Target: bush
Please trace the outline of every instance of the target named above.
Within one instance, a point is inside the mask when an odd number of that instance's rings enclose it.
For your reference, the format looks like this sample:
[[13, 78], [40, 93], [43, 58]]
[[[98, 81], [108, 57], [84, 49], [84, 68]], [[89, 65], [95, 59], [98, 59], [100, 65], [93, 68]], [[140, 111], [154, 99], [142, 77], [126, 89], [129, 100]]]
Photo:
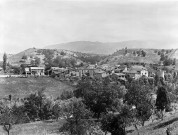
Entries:
[[23, 59], [27, 59], [27, 55], [23, 55], [22, 58]]

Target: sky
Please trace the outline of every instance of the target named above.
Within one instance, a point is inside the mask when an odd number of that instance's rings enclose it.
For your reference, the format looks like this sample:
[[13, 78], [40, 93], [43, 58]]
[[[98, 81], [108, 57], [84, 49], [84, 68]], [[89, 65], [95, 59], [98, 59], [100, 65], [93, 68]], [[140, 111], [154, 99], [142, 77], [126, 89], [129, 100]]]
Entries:
[[42, 48], [46, 46], [56, 44], [75, 41], [88, 41], [111, 42], [117, 42], [131, 40], [153, 41], [159, 44], [154, 48], [178, 48], [178, 0], [106, 0], [60, 0], [0, 0], [0, 53], [6, 52], [9, 53], [17, 53], [26, 49], [34, 47], [38, 48]]

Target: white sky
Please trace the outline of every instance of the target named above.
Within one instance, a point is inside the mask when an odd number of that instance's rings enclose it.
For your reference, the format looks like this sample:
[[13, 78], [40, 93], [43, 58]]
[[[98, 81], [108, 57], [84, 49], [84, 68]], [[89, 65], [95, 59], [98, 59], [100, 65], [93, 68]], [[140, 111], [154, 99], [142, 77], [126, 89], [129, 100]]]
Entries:
[[15, 53], [31, 47], [43, 48], [44, 46], [67, 42], [84, 40], [87, 41], [114, 42], [129, 40], [146, 40], [158, 42], [157, 48], [178, 48], [178, 0], [143, 0], [119, 0], [102, 0], [98, 1], [94, 0], [83, 0], [79, 1], [73, 0], [6, 0], [0, 0], [0, 52]]

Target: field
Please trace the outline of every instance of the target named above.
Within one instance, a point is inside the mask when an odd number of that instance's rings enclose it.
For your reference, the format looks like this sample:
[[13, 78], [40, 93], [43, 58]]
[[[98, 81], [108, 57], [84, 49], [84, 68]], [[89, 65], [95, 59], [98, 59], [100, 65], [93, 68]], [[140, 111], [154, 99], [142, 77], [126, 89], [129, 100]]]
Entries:
[[51, 96], [55, 98], [59, 96], [62, 92], [64, 90], [71, 90], [75, 89], [73, 87], [66, 84], [55, 79], [48, 77], [40, 77], [36, 78], [32, 77], [24, 78], [16, 78], [10, 77], [12, 78], [0, 78], [0, 99], [6, 97], [11, 94], [13, 98], [22, 98], [30, 94], [31, 93], [35, 92], [42, 89], [45, 89], [45, 91], [44, 91], [47, 96]]
[[[10, 135], [59, 135], [59, 129], [62, 125], [64, 121], [62, 120], [61, 120], [57, 122], [50, 122], [48, 121], [44, 122], [40, 121], [31, 123], [15, 125], [13, 125], [11, 130], [10, 131]], [[5, 135], [8, 133], [4, 131], [2, 126], [0, 126], [0, 135]]]

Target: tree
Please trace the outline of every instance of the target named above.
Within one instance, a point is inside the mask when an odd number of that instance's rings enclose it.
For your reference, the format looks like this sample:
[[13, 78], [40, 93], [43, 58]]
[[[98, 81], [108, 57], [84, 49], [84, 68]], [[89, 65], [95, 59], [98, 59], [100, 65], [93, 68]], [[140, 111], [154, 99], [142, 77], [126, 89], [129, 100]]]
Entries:
[[127, 46], [125, 49], [125, 55], [128, 53]]
[[3, 58], [3, 68], [4, 72], [6, 72], [7, 66], [7, 55], [8, 54], [4, 53]]
[[150, 116], [151, 118], [152, 113], [152, 109], [153, 109], [150, 101], [146, 100], [148, 101], [144, 101], [141, 103], [139, 103], [136, 109], [136, 113], [135, 117], [137, 118], [140, 123], [141, 121], [141, 125], [144, 126], [145, 121], [149, 120]]
[[145, 57], [146, 56], [146, 52], [142, 50], [142, 56]]
[[111, 83], [107, 84], [100, 80], [96, 79], [97, 78], [92, 79], [88, 77], [84, 77], [79, 83], [77, 87], [77, 89], [74, 93], [75, 96], [77, 97], [81, 97], [88, 108], [93, 112], [94, 112], [94, 117], [98, 118], [99, 120], [101, 113], [106, 113], [109, 111], [115, 111], [115, 108], [112, 107], [114, 107], [116, 102], [115, 101], [116, 99], [120, 99], [123, 98], [125, 92], [121, 89], [120, 85], [117, 85], [117, 83]]
[[30, 119], [30, 120], [35, 121], [36, 119], [45, 120], [49, 119], [52, 114], [51, 115], [52, 107], [49, 105], [51, 105], [50, 101], [46, 99], [46, 97], [43, 92], [44, 92], [44, 89], [41, 90], [34, 94], [30, 94], [27, 98], [24, 99], [24, 109], [25, 107], [24, 111]]
[[27, 59], [27, 55], [23, 55], [22, 58], [23, 59]]
[[111, 134], [112, 135], [126, 135], [125, 131], [124, 130], [124, 121], [122, 119], [120, 115], [109, 114], [107, 115], [104, 117], [103, 117], [101, 122], [102, 126], [101, 125], [102, 130], [106, 132], [110, 132]]
[[128, 90], [127, 94], [125, 96], [125, 102], [130, 105], [135, 106], [136, 114], [135, 113], [135, 118], [140, 122], [142, 126], [144, 125], [145, 121], [149, 119], [152, 113], [151, 114], [152, 106], [150, 99], [149, 101], [150, 97], [150, 93], [151, 93], [150, 87], [148, 82], [145, 82], [143, 78], [140, 79], [142, 80], [133, 81], [131, 84], [131, 85]]
[[131, 125], [131, 124], [133, 120], [133, 114], [134, 114], [130, 107], [126, 105], [125, 105], [123, 106], [122, 107], [122, 108], [119, 113], [109, 113], [103, 116], [101, 122], [101, 129], [106, 132], [110, 132], [111, 134], [112, 135], [126, 135], [126, 129], [125, 131], [126, 126]]
[[171, 64], [176, 65], [176, 59], [174, 57], [173, 62], [173, 63]]
[[165, 87], [161, 86], [162, 87], [159, 87], [157, 91], [157, 95], [156, 104], [155, 105], [158, 110], [162, 112], [162, 120], [163, 118], [163, 110], [167, 108], [170, 104], [170, 100], [168, 94], [168, 93]]
[[38, 66], [39, 66], [41, 62], [40, 58], [36, 57], [35, 58], [35, 65]]
[[64, 107], [67, 107], [62, 109], [64, 109], [64, 113], [67, 113], [66, 122], [60, 129], [60, 131], [65, 131], [71, 133], [69, 134], [83, 135], [85, 134], [90, 125], [89, 122], [90, 124], [90, 119], [92, 114], [91, 113], [87, 108], [86, 110], [86, 107], [81, 100], [82, 99], [73, 98], [70, 103], [66, 106]]

